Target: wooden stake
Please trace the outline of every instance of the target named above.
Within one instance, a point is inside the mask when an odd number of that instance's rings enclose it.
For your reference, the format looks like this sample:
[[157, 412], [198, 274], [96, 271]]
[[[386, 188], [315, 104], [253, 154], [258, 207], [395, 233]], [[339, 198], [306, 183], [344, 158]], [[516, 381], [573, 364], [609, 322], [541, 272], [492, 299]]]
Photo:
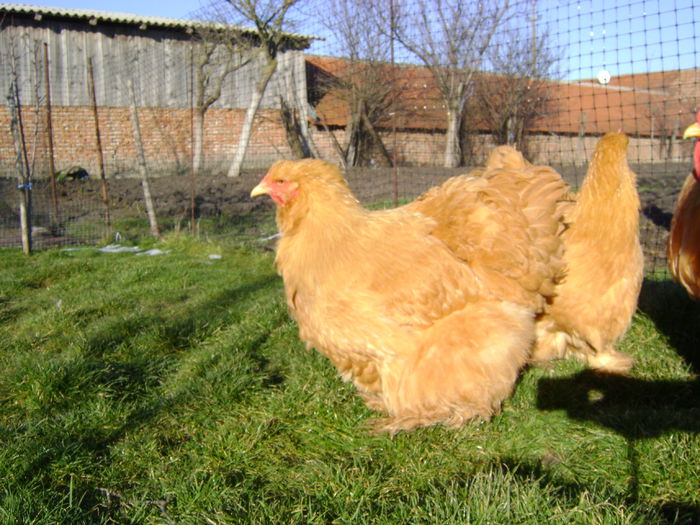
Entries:
[[103, 151], [99, 123], [95, 90], [93, 66], [91, 56], [87, 58], [88, 69], [88, 89], [91, 96], [94, 123], [95, 127], [96, 147], [96, 151], [98, 159], [98, 169], [101, 182], [102, 192], [102, 198], [105, 209], [105, 219], [107, 227], [111, 232], [111, 223], [108, 185], [105, 175]]
[[50, 82], [48, 54], [48, 46], [45, 42], [43, 46], [44, 54], [44, 75], [47, 113], [46, 111], [46, 122], [49, 156], [49, 171], [50, 175], [52, 199], [54, 214], [52, 222], [54, 224], [60, 223], [58, 199], [56, 180], [55, 160], [52, 121], [51, 87]]
[[11, 119], [11, 130], [15, 152], [15, 162], [18, 178], [18, 188], [21, 192], [19, 206], [20, 222], [23, 252], [29, 256], [32, 252], [32, 222], [31, 173], [26, 148], [21, 113], [21, 106], [18, 89], [17, 75], [13, 60], [12, 75], [8, 97], [8, 103]]
[[130, 105], [134, 138], [136, 146], [139, 169], [141, 175], [145, 206], [149, 220], [151, 233], [154, 237], [159, 238], [160, 234], [159, 230], [149, 182], [146, 159], [140, 129], [136, 104], [136, 99], [132, 82], [130, 78], [127, 82], [128, 93], [130, 98]]

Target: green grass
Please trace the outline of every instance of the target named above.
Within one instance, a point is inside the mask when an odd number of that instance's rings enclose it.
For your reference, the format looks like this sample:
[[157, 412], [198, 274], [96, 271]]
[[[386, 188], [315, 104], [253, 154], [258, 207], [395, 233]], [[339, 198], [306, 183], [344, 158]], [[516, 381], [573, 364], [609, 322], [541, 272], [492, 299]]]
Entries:
[[697, 523], [700, 518], [700, 391], [695, 374], [700, 368], [700, 310], [672, 282], [646, 281], [635, 323], [621, 346], [639, 359], [630, 378], [607, 378], [585, 371], [576, 361], [563, 361], [547, 369], [527, 369], [503, 412], [488, 423], [470, 425], [455, 431], [436, 426], [390, 437], [369, 435], [364, 425], [373, 415], [323, 357], [303, 347], [286, 312], [281, 281], [274, 271], [272, 254], [232, 244], [211, 244], [176, 235], [156, 246], [171, 253], [155, 257], [102, 253], [92, 249], [42, 252], [28, 258], [12, 249], [0, 253], [0, 523], [602, 523]]

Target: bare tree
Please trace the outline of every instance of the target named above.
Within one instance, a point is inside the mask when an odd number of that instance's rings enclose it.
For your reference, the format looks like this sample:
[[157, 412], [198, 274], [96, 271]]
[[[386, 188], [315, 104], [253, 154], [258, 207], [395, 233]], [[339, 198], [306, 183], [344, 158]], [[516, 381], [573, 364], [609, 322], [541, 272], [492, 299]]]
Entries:
[[29, 256], [32, 252], [32, 175], [33, 171], [29, 159], [22, 114], [22, 104], [20, 100], [20, 87], [17, 44], [15, 38], [11, 38], [9, 49], [6, 55], [3, 49], [3, 58], [8, 60], [10, 67], [10, 83], [7, 95], [7, 100], [10, 117], [10, 128], [15, 154], [15, 166], [18, 179], [18, 189], [20, 189], [19, 214], [23, 252]]
[[373, 7], [372, 0], [330, 0], [326, 5], [325, 15], [320, 20], [336, 37], [339, 53], [346, 58], [326, 81], [317, 87], [323, 92], [331, 92], [348, 107], [348, 114], [343, 141], [334, 140], [343, 164], [352, 166], [365, 163], [372, 160], [373, 151], [377, 151], [386, 164], [393, 165], [393, 159], [383, 142], [377, 130], [378, 124], [389, 122], [389, 115], [395, 110], [398, 98], [397, 69], [391, 65], [391, 46], [387, 32], [382, 26], [383, 19]]
[[203, 152], [204, 125], [206, 112], [221, 96], [224, 83], [231, 73], [240, 69], [250, 63], [254, 55], [252, 51], [253, 44], [250, 34], [238, 28], [219, 24], [203, 24], [197, 27], [192, 46], [193, 76], [193, 105], [194, 109], [193, 122], [193, 173], [200, 173], [204, 161]]
[[15, 151], [15, 165], [19, 183], [17, 187], [21, 190], [20, 194], [19, 209], [23, 252], [28, 255], [32, 253], [32, 184], [22, 119], [16, 68], [13, 63], [10, 90], [7, 97], [10, 114], [10, 125]]
[[[682, 88], [683, 83], [669, 82], [664, 78], [660, 89], [672, 95], [661, 100], [650, 98], [649, 104], [645, 111], [650, 123], [649, 134], [650, 140], [649, 145], [651, 158], [671, 159], [678, 154], [677, 146], [692, 148], [690, 142], [685, 146], [676, 143], [682, 130], [681, 122], [693, 120], [700, 106], [700, 99], [693, 88], [686, 90]], [[690, 155], [690, 148], [685, 152], [681, 149], [681, 157]], [[694, 86], [695, 82], [689, 84]]]
[[[444, 167], [457, 167], [461, 161], [459, 135], [463, 112], [466, 102], [473, 93], [475, 76], [482, 66], [485, 54], [497, 30], [510, 16], [510, 0], [411, 0], [412, 11], [407, 5], [401, 5], [396, 8], [397, 17], [392, 25], [394, 34], [404, 47], [417, 56], [432, 73], [446, 109], [447, 123]], [[392, 0], [398, 5], [402, 0]]]
[[227, 175], [231, 177], [239, 176], [252, 132], [254, 119], [259, 107], [268, 84], [277, 68], [279, 54], [286, 49], [293, 46], [291, 42], [294, 37], [286, 31], [289, 24], [288, 15], [290, 9], [302, 0], [223, 0], [224, 4], [217, 4], [222, 8], [227, 5], [231, 13], [227, 13], [222, 9], [219, 15], [229, 22], [232, 14], [244, 23], [253, 24], [257, 40], [256, 55], [262, 59], [263, 64], [247, 109], [233, 161], [229, 168]]
[[282, 92], [278, 95], [279, 101], [281, 122], [284, 128], [290, 149], [296, 158], [320, 157], [320, 153], [313, 139], [309, 123], [315, 116], [309, 102], [309, 93], [307, 85], [307, 73], [306, 62], [302, 53], [294, 52], [284, 54], [284, 69], [281, 81], [282, 85]]
[[526, 131], [535, 123], [556, 113], [556, 101], [551, 98], [552, 81], [558, 79], [560, 55], [552, 45], [547, 28], [537, 26], [536, 3], [531, 0], [532, 11], [527, 15], [526, 24], [504, 29], [496, 34], [485, 56], [492, 74], [479, 75], [476, 83], [474, 111], [472, 118], [478, 119], [491, 130], [496, 144], [516, 144], [526, 157], [534, 156]]

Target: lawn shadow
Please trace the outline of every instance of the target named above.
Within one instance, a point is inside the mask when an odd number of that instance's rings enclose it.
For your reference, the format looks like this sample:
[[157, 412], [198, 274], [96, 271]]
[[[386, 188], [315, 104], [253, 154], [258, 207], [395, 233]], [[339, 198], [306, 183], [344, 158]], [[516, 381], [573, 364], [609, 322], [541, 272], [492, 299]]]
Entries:
[[[562, 480], [546, 463], [545, 458], [539, 461], [535, 460], [525, 461], [519, 458], [503, 457], [488, 468], [509, 472], [510, 476], [518, 480], [525, 485], [535, 484], [541, 489], [542, 493], [548, 493], [566, 507], [576, 507], [582, 501], [591, 497], [592, 488], [589, 483]], [[639, 500], [637, 491], [631, 490], [629, 494], [621, 494], [611, 487], [607, 488], [603, 483], [598, 485], [596, 492], [601, 499], [605, 499], [607, 503], [625, 508], [646, 523], [680, 523], [695, 524], [700, 523], [700, 507], [681, 501], [668, 501], [660, 502], [648, 500]], [[636, 505], [637, 509], [630, 509], [629, 505]]]
[[657, 281], [659, 280], [644, 279], [638, 303], [638, 309], [650, 318], [654, 323], [658, 331], [666, 336], [670, 344], [691, 367], [694, 372], [700, 373], [700, 303], [691, 300], [681, 285], [670, 280]]
[[700, 379], [690, 380], [647, 380], [613, 374], [585, 370], [573, 376], [565, 378], [543, 378], [538, 381], [537, 406], [540, 410], [564, 410], [571, 419], [582, 421], [590, 421], [604, 427], [609, 428], [629, 439], [653, 438], [673, 431], [700, 432]]
[[642, 213], [654, 224], [662, 228], [667, 231], [669, 231], [673, 214], [660, 208], [655, 204], [649, 204], [642, 209]]
[[[675, 432], [700, 433], [700, 377], [693, 380], [649, 380], [585, 370], [569, 378], [543, 378], [538, 381], [537, 406], [541, 411], [564, 410], [570, 419], [585, 422], [591, 422], [614, 431], [627, 440], [627, 459], [629, 466], [629, 501], [639, 502], [640, 482], [640, 461], [637, 445], [639, 441]], [[683, 517], [685, 523], [697, 523], [700, 518], [700, 509], [681, 503], [667, 502], [658, 510], [675, 524], [676, 517]], [[693, 516], [693, 521], [686, 521], [688, 516]]]

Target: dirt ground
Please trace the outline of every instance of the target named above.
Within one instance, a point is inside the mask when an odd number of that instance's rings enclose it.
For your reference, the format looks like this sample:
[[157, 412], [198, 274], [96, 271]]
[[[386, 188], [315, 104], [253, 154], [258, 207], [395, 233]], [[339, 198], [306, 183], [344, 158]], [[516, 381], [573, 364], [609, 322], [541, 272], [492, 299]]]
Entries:
[[[261, 173], [245, 173], [239, 178], [234, 179], [221, 175], [199, 176], [195, 182], [188, 176], [159, 177], [151, 180], [158, 216], [186, 220], [190, 218], [193, 192], [196, 217], [226, 217], [232, 220], [255, 217], [271, 210], [273, 206], [269, 199], [251, 199], [248, 194], [260, 178]], [[672, 213], [679, 190], [689, 170], [689, 165], [683, 164], [649, 164], [632, 166], [638, 176], [638, 188], [642, 204], [641, 217], [641, 230], [648, 263], [661, 257]], [[403, 167], [395, 171], [390, 168], [349, 170], [347, 177], [354, 192], [363, 203], [378, 202], [393, 203], [394, 198], [411, 199], [450, 176], [468, 171], [464, 168], [456, 169]], [[88, 223], [101, 221], [104, 213], [100, 181], [93, 177], [86, 180], [66, 181], [58, 185], [59, 214], [64, 223]], [[121, 178], [108, 180], [111, 214], [113, 218], [134, 217], [145, 217], [142, 186], [139, 178]], [[49, 231], [53, 207], [50, 186], [47, 181], [34, 182], [33, 191], [35, 208], [34, 223], [40, 234], [35, 237], [37, 247], [69, 244], [73, 241], [64, 235]], [[16, 179], [0, 178], [0, 246], [19, 246], [16, 209], [19, 198]], [[572, 188], [578, 188], [585, 174], [585, 167], [556, 167]]]

